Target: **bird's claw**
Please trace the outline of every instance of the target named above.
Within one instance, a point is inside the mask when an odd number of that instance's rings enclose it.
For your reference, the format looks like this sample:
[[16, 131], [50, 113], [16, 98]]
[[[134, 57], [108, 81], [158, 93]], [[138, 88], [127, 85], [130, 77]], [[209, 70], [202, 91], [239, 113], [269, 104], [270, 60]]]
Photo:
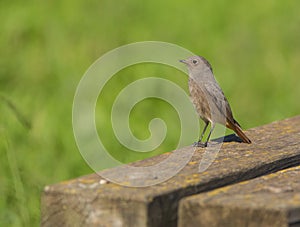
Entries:
[[207, 147], [207, 143], [205, 143], [198, 141], [199, 142], [194, 142], [193, 146], [195, 147], [199, 147], [203, 148]]

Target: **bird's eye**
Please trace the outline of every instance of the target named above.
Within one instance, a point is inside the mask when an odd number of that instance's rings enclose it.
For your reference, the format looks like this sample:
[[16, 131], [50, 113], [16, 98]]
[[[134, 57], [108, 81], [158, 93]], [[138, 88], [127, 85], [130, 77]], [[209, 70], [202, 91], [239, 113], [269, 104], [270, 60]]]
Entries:
[[198, 62], [198, 61], [194, 59], [192, 62], [194, 62], [192, 63], [196, 65]]

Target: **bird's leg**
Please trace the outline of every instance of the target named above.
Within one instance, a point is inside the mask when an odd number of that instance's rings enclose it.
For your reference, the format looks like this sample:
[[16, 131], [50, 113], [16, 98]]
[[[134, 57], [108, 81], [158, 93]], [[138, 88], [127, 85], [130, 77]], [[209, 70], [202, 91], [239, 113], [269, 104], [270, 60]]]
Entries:
[[208, 121], [204, 123], [206, 124], [205, 125], [203, 130], [199, 138], [198, 142], [196, 142], [195, 141], [194, 146], [199, 147], [203, 147], [206, 145], [201, 142], [205, 133], [206, 130], [209, 124], [209, 121]]
[[208, 122], [205, 122], [205, 125], [200, 137], [199, 138], [198, 143], [200, 143], [201, 142], [207, 128], [209, 124], [209, 120]]
[[215, 127], [215, 123], [211, 123], [211, 128], [208, 136], [206, 141], [204, 145], [205, 145], [206, 148], [208, 143], [208, 142], [213, 131]]

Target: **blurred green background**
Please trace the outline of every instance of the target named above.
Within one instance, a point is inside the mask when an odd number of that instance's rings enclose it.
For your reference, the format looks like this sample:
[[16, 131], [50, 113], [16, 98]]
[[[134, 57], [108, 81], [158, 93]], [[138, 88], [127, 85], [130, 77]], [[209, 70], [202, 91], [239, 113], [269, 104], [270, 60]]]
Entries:
[[[244, 128], [253, 127], [299, 114], [300, 80], [300, 1], [265, 1], [255, 0], [250, 2], [240, 1], [199, 1], [195, 0], [179, 1], [170, 0], [162, 1], [79, 1], [15, 1], [1, 0], [0, 5], [0, 89], [0, 195], [0, 226], [38, 226], [40, 218], [40, 194], [45, 185], [91, 173], [92, 171], [82, 158], [75, 144], [72, 129], [72, 102], [76, 87], [87, 68], [99, 57], [108, 51], [125, 44], [138, 41], [153, 40], [169, 42], [179, 45], [207, 58], [213, 66], [215, 75], [230, 102], [235, 115]], [[122, 88], [134, 80], [147, 76], [160, 76], [175, 82], [187, 91], [187, 76], [181, 72], [165, 66], [146, 64], [123, 69], [106, 86], [97, 107], [97, 127], [107, 129], [107, 133], [103, 135], [104, 144], [114, 150], [122, 148], [114, 136], [109, 121], [110, 108], [113, 99]], [[151, 99], [139, 105], [133, 110], [130, 122], [136, 136], [143, 139], [149, 137], [148, 123], [153, 117], [162, 116], [170, 128], [166, 140], [152, 155], [174, 149], [179, 133], [179, 119], [173, 109], [167, 104], [159, 100]], [[121, 157], [122, 161], [131, 161], [142, 157], [126, 155]]]

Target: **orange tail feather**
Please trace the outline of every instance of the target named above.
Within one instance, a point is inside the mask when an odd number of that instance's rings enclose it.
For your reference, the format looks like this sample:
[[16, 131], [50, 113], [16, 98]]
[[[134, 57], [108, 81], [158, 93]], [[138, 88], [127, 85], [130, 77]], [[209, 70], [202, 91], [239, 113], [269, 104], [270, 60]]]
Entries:
[[231, 129], [235, 131], [239, 137], [243, 140], [244, 143], [246, 143], [250, 144], [251, 142], [251, 141], [245, 134], [240, 127], [238, 123], [233, 124], [235, 125], [229, 124], [227, 122], [226, 126]]

